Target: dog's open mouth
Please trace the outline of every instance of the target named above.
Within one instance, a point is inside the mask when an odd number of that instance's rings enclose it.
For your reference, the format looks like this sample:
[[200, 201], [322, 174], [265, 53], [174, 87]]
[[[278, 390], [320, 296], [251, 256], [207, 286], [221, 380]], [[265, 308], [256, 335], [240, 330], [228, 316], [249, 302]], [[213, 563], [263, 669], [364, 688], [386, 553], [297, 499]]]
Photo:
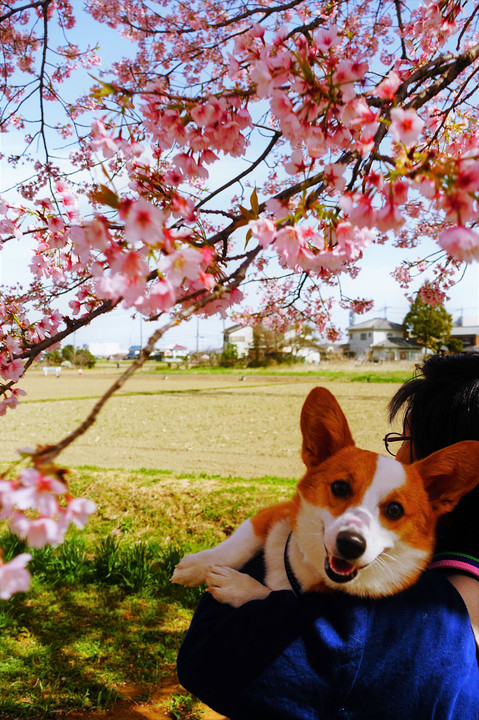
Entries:
[[333, 581], [337, 583], [345, 583], [349, 582], [355, 578], [357, 574], [357, 568], [351, 563], [345, 560], [338, 558], [331, 554], [327, 553], [325, 561], [325, 571], [328, 577]]

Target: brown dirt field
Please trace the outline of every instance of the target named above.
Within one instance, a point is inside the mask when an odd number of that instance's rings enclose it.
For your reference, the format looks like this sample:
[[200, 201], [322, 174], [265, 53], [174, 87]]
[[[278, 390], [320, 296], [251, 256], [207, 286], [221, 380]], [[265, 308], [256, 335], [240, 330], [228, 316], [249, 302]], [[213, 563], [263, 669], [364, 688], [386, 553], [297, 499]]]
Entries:
[[[370, 383], [330, 382], [303, 376], [247, 376], [243, 382], [239, 376], [178, 376], [165, 379], [159, 374], [142, 374], [130, 379], [124, 389], [111, 398], [92, 427], [63, 452], [60, 462], [67, 466], [94, 465], [102, 467], [131, 469], [153, 468], [182, 473], [201, 473], [249, 477], [272, 475], [297, 478], [301, 473], [299, 420], [301, 407], [308, 392], [318, 384], [328, 387], [336, 396], [347, 417], [357, 444], [372, 450], [383, 452], [381, 439], [387, 430], [386, 405], [397, 385], [389, 383]], [[65, 373], [59, 378], [32, 373], [24, 379], [23, 386], [29, 395], [18, 408], [0, 419], [1, 461], [15, 460], [17, 448], [57, 442], [80, 424], [112, 380], [112, 375], [90, 372], [81, 376]]]

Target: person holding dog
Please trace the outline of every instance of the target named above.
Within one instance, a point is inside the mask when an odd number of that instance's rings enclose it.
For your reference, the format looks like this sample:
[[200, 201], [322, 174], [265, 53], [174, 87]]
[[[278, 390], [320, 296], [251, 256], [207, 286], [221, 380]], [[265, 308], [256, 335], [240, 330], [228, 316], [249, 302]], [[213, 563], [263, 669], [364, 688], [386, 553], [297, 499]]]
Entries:
[[[178, 656], [178, 677], [183, 686], [217, 711], [234, 720], [425, 720], [479, 720], [479, 677], [478, 654], [473, 627], [479, 636], [479, 536], [477, 529], [479, 490], [477, 486], [444, 518], [437, 530], [437, 553], [431, 566], [414, 586], [394, 596], [373, 600], [340, 593], [323, 594], [311, 592], [296, 595], [289, 590], [273, 591], [266, 599], [249, 602], [236, 609], [217, 602], [207, 595], [200, 602]], [[404, 463], [413, 462], [460, 440], [479, 440], [479, 353], [435, 356], [424, 361], [419, 374], [400, 388], [390, 402], [390, 420], [405, 408], [403, 433], [385, 435], [386, 449]], [[243, 569], [261, 581], [264, 570], [259, 555]]]

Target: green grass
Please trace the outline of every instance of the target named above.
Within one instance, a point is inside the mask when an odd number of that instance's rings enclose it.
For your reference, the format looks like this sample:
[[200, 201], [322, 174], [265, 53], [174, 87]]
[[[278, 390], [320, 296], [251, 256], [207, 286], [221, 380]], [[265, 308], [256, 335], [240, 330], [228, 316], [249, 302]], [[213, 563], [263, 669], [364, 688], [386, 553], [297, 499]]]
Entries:
[[[404, 366], [397, 367], [398, 363], [391, 364], [386, 368], [381, 364], [368, 364], [368, 369], [366, 373], [364, 365], [354, 365], [350, 362], [343, 369], [339, 363], [322, 363], [313, 368], [309, 365], [306, 369], [300, 365], [288, 366], [279, 365], [262, 368], [244, 368], [196, 367], [187, 369], [183, 368], [168, 368], [164, 366], [153, 367], [153, 372], [164, 373], [172, 376], [204, 375], [249, 376], [283, 376], [306, 377], [331, 380], [339, 380], [349, 382], [382, 382], [401, 383], [411, 378], [413, 371], [413, 366], [410, 362]], [[152, 372], [151, 368], [144, 372]]]
[[[291, 496], [296, 481], [270, 477], [255, 479], [227, 478], [193, 475], [188, 477], [148, 469], [135, 472], [84, 467], [73, 474], [71, 484], [74, 494], [84, 493], [97, 501], [98, 509], [85, 530], [72, 532], [60, 547], [31, 550], [33, 581], [31, 591], [0, 602], [0, 671], [2, 678], [0, 713], [1, 720], [33, 720], [59, 717], [71, 710], [105, 709], [134, 690], [135, 701], [148, 701], [162, 684], [173, 679], [177, 651], [194, 609], [202, 593], [202, 588], [185, 588], [169, 583], [174, 566], [183, 555], [220, 541], [258, 507]], [[174, 694], [165, 706], [165, 716], [179, 720], [200, 718], [191, 696]], [[5, 530], [0, 536], [5, 560], [25, 550], [24, 543]]]

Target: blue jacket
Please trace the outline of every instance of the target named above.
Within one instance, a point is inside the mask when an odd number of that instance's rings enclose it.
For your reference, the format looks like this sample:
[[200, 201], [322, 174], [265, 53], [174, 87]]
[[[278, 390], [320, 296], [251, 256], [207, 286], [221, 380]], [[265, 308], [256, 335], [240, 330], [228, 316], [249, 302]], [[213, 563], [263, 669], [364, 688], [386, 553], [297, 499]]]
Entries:
[[373, 601], [351, 597], [343, 593], [328, 594], [306, 593], [297, 598], [291, 591], [276, 591], [264, 600], [250, 602], [237, 609], [217, 603], [208, 595], [201, 600], [179, 653], [177, 666], [180, 683], [213, 709], [234, 720], [479, 720], [479, 669], [475, 643], [467, 612], [459, 594], [440, 574], [428, 570], [413, 588], [393, 597]]

